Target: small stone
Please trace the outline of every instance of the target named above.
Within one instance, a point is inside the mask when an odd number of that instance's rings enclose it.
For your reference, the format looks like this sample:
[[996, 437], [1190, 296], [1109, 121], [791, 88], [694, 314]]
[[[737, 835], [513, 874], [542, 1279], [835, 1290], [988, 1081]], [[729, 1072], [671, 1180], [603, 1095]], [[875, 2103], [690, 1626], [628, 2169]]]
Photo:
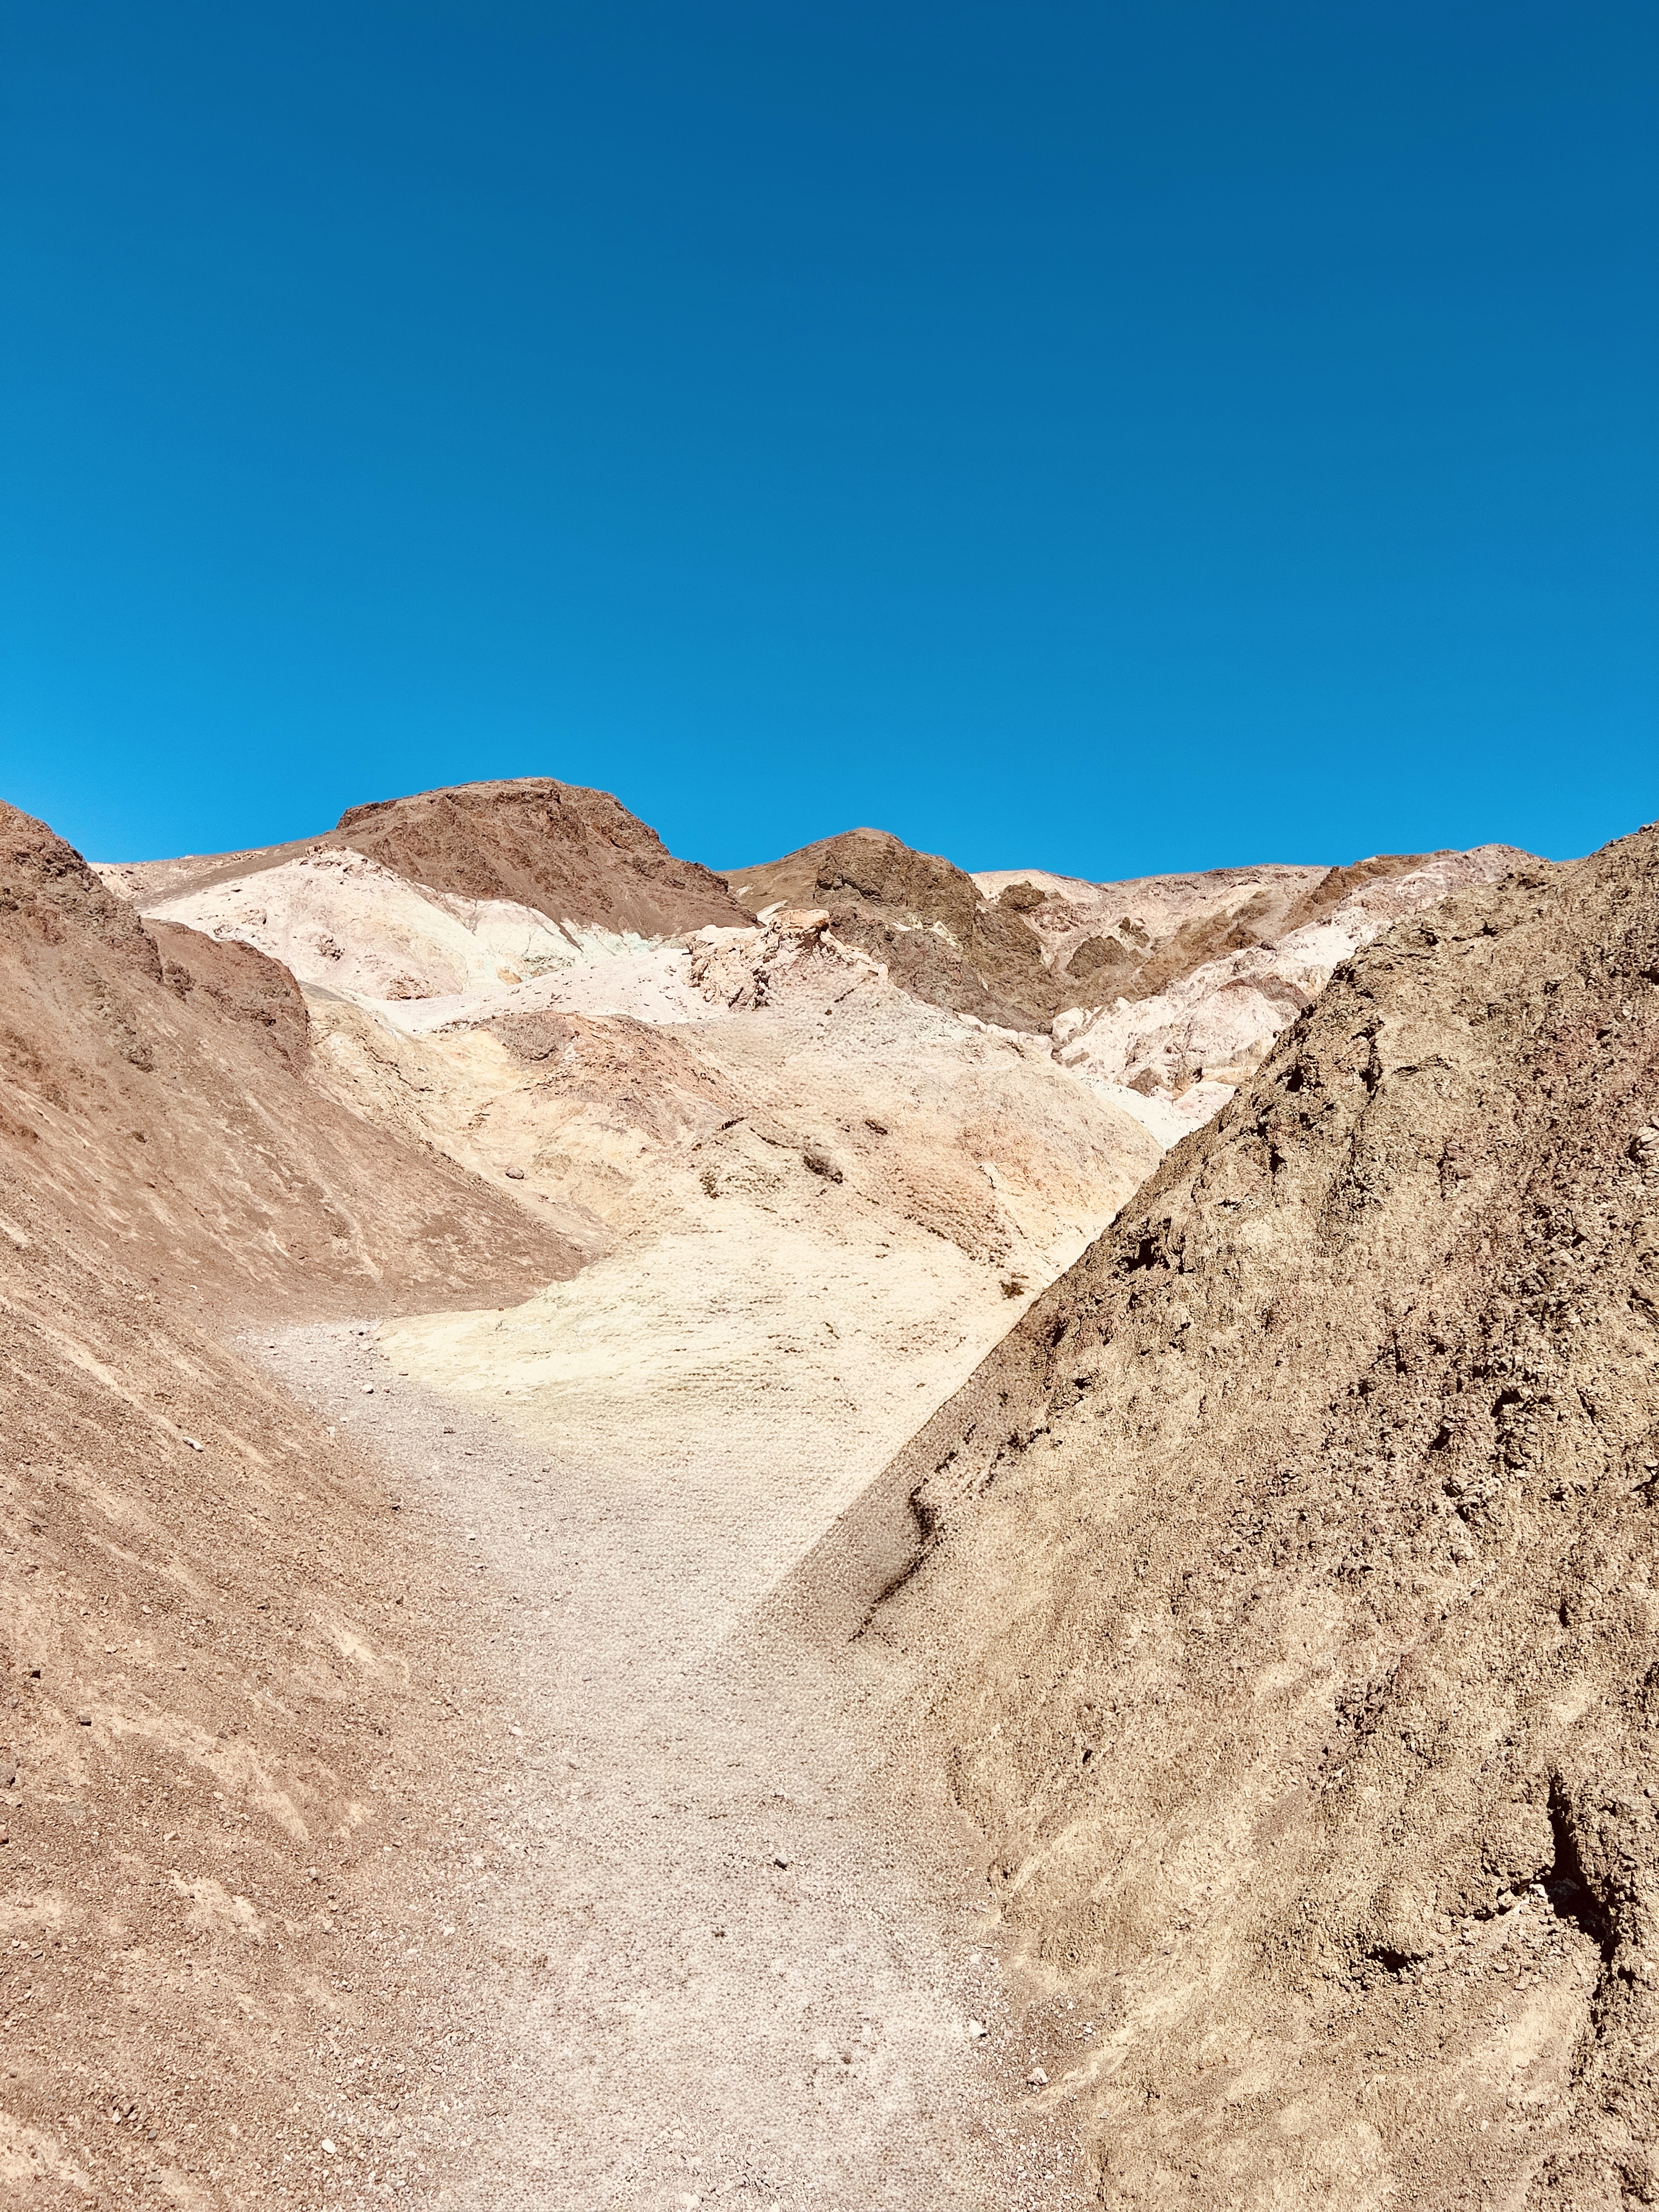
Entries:
[[518, 1167], [509, 1167], [504, 1171], [507, 1179], [521, 1181], [526, 1179], [525, 1170]]
[[981, 2020], [970, 2017], [967, 2022], [967, 2029], [970, 2038], [976, 2040], [985, 2038], [988, 2033], [987, 2027]]
[[374, 1395], [374, 1386], [371, 1383], [365, 1383], [362, 1388], [363, 1395]]
[[791, 1863], [787, 1856], [780, 1854], [775, 1855], [773, 1863], [778, 1869], [787, 1869]]
[[329, 2155], [337, 2155], [337, 2147], [331, 2138], [324, 2137], [321, 2142], [321, 2149]]
[[92, 1717], [89, 1714], [78, 1714], [77, 1718], [78, 1724], [83, 1727], [91, 1727], [93, 1723]]
[[1047, 2086], [1048, 2078], [1042, 2066], [1032, 2067], [1026, 2078], [1027, 2085], [1036, 2088]]

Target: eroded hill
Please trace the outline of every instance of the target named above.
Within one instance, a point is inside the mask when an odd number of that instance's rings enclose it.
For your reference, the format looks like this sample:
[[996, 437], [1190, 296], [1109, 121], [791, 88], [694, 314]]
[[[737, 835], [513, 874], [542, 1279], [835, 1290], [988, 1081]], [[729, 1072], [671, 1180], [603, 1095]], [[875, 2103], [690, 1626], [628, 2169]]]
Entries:
[[[915, 2182], [958, 2206], [1072, 2203], [1063, 2145], [1079, 2119], [1108, 2201], [1251, 2203], [1505, 2187], [1587, 2207], [1645, 2186], [1644, 1773], [1649, 1582], [1638, 1540], [1654, 1448], [1643, 1255], [1653, 1199], [1652, 853], [1639, 842], [1568, 872], [1484, 853], [1108, 885], [981, 878], [863, 831], [723, 883], [676, 859], [608, 797], [535, 780], [387, 802], [293, 848], [92, 871], [40, 825], [3, 816], [0, 1287], [8, 1346], [9, 2016], [19, 2023], [0, 2172], [47, 2204], [141, 2187], [210, 2208], [401, 2183], [406, 2203], [666, 2205], [730, 2187], [873, 2203]], [[1000, 1930], [988, 1939], [948, 1808], [895, 1700], [933, 1684], [931, 1735], [990, 1845]]]
[[1357, 954], [1213, 1123], [1177, 1146], [1122, 1218], [1042, 1300], [824, 1547], [803, 1586], [819, 1623], [866, 1634], [898, 1647], [933, 1686], [933, 1718], [1034, 1978], [1077, 2002], [1036, 2058], [1032, 2094], [1083, 2126], [1103, 2203], [1245, 2207], [1323, 2202], [1617, 2208], [1659, 2193], [1659, 832], [1646, 831], [1569, 868], [1530, 867], [1501, 888], [1465, 890]]

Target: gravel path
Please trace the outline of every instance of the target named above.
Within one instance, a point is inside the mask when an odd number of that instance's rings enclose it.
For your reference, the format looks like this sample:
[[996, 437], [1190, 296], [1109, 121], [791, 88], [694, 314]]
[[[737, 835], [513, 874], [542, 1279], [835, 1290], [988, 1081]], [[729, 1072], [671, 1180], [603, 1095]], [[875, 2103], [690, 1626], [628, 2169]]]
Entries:
[[[453, 1756], [424, 1761], [450, 1784], [388, 1798], [395, 1943], [410, 1990], [409, 2047], [425, 2054], [383, 2131], [398, 2147], [331, 2174], [324, 2197], [472, 2208], [689, 2208], [718, 2203], [828, 2212], [1066, 2207], [1085, 2200], [1071, 2154], [1035, 2118], [1024, 2084], [1028, 2066], [1083, 2030], [1009, 1987], [975, 1844], [914, 1738], [915, 1689], [878, 1649], [823, 1655], [754, 1623], [753, 1595], [789, 1566], [787, 1520], [749, 1511], [732, 1467], [708, 1447], [669, 1456], [550, 1450], [508, 1418], [395, 1374], [368, 1328], [293, 1330], [258, 1355], [393, 1473], [410, 1546], [453, 1561], [433, 1607], [431, 1647], [445, 1672]], [[765, 1484], [747, 1449], [743, 1484]]]

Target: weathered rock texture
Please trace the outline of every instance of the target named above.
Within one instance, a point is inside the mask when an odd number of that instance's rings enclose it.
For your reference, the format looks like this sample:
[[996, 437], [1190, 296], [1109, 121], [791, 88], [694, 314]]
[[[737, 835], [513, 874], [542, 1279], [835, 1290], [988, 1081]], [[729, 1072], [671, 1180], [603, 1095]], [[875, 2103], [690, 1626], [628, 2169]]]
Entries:
[[946, 860], [912, 850], [887, 832], [861, 828], [812, 845], [774, 863], [730, 872], [726, 878], [738, 896], [758, 909], [777, 904], [826, 908], [834, 934], [885, 964], [892, 981], [927, 1002], [1019, 1030], [1044, 1029], [1061, 1006], [1073, 1002], [1071, 989], [1048, 970], [1041, 942], [1016, 908], [985, 899], [971, 878]]
[[[1214, 1123], [1179, 1145], [1119, 1222], [1042, 1298], [825, 1547], [819, 1565], [890, 1577], [870, 1626], [936, 1682], [933, 1713], [1033, 1974], [1078, 1998], [1074, 2029], [1041, 2052], [1042, 2100], [1079, 2117], [1105, 2204], [1268, 2207], [1314, 2203], [1614, 2208], [1659, 2197], [1659, 855], [1652, 830], [1579, 864], [1461, 893], [1358, 954]], [[881, 1556], [879, 1522], [909, 1499], [913, 1557]]]
[[115, 866], [106, 871], [121, 893], [145, 907], [323, 852], [350, 849], [426, 890], [467, 902], [501, 902], [580, 927], [660, 937], [708, 926], [743, 927], [753, 919], [712, 871], [671, 855], [656, 834], [607, 793], [544, 778], [522, 778], [453, 787], [352, 807], [322, 836], [252, 852]]
[[255, 1310], [286, 1318], [514, 1296], [574, 1269], [572, 1248], [504, 1197], [428, 1149], [368, 1125], [311, 1083], [305, 1006], [288, 971], [246, 948], [140, 921], [43, 824], [0, 807], [0, 2014], [7, 2022], [0, 2109], [0, 2198], [49, 2207], [153, 2200], [210, 2211], [318, 2197], [337, 2148], [410, 2178], [432, 2154], [407, 2100], [420, 2021], [453, 2011], [452, 1961], [416, 1959], [388, 1932], [410, 1910], [401, 1845], [430, 1837], [448, 1699], [476, 1683], [476, 1669], [451, 1647], [457, 1587], [377, 1468], [258, 1372], [225, 1334]]
[[549, 1228], [428, 1148], [375, 1128], [306, 1079], [309, 1028], [304, 1003], [289, 971], [251, 948], [160, 924], [153, 935], [62, 839], [33, 818], [0, 805], [1, 1159], [25, 1174], [36, 1194], [94, 1235], [125, 1266], [223, 1311], [276, 1298], [297, 1311], [319, 1310], [340, 1294], [433, 1300], [528, 1288], [575, 1271], [577, 1255]]

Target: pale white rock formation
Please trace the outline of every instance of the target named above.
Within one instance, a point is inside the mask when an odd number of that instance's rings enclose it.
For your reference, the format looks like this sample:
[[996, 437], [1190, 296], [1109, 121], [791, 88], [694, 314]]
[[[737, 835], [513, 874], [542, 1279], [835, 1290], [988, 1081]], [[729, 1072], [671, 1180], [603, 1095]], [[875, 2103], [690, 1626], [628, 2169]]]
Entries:
[[[357, 1004], [404, 1035], [420, 1035], [510, 1011], [559, 1011], [667, 1024], [749, 1011], [769, 1002], [784, 974], [804, 961], [846, 969], [845, 980], [883, 972], [863, 953], [825, 938], [826, 913], [774, 910], [757, 927], [708, 927], [681, 939], [652, 939], [549, 917], [511, 901], [471, 899], [419, 885], [349, 848], [325, 848], [273, 867], [267, 865], [144, 902], [146, 915], [249, 945], [286, 965], [307, 991]], [[112, 866], [101, 872], [118, 889], [125, 871]]]
[[[568, 1300], [550, 1294], [562, 1329], [593, 1301], [615, 1299], [644, 1327], [666, 1248], [686, 1331], [706, 1298], [714, 1335], [771, 1269], [778, 1321], [817, 1350], [793, 1373], [817, 1374], [817, 1352], [894, 1328], [930, 1347], [960, 1345], [969, 1359], [1103, 1228], [1159, 1156], [1139, 1097], [1131, 1113], [1079, 1087], [1040, 1037], [1014, 1036], [922, 1002], [891, 983], [879, 962], [836, 939], [823, 908], [774, 908], [754, 927], [714, 927], [659, 940], [563, 922], [505, 900], [471, 900], [419, 885], [348, 848], [326, 848], [173, 890], [147, 905], [151, 916], [252, 945], [290, 968], [308, 999], [313, 1077], [352, 1109], [433, 1146], [538, 1212], [606, 1270]], [[647, 1356], [643, 1338], [612, 1347], [623, 1372]]]
[[529, 908], [499, 900], [468, 900], [420, 886], [350, 848], [335, 848], [145, 904], [148, 916], [247, 943], [287, 965], [301, 984], [365, 1001], [391, 1003], [495, 992], [611, 950], [611, 945], [586, 945]]
[[[1364, 883], [1322, 915], [1270, 944], [1229, 952], [1138, 1000], [1121, 997], [1108, 1006], [1067, 1009], [1054, 1024], [1054, 1048], [1059, 1061], [1103, 1096], [1133, 1113], [1139, 1097], [1146, 1123], [1165, 1144], [1212, 1117], [1269, 1053], [1279, 1035], [1312, 1004], [1340, 963], [1396, 923], [1437, 902], [1462, 884], [1500, 881], [1530, 856], [1500, 845], [1433, 856], [1410, 872]], [[1110, 895], [1103, 903], [1131, 910], [1127, 894], [1143, 886], [1098, 886]], [[1247, 886], [1229, 887], [1228, 897], [1241, 898]]]

